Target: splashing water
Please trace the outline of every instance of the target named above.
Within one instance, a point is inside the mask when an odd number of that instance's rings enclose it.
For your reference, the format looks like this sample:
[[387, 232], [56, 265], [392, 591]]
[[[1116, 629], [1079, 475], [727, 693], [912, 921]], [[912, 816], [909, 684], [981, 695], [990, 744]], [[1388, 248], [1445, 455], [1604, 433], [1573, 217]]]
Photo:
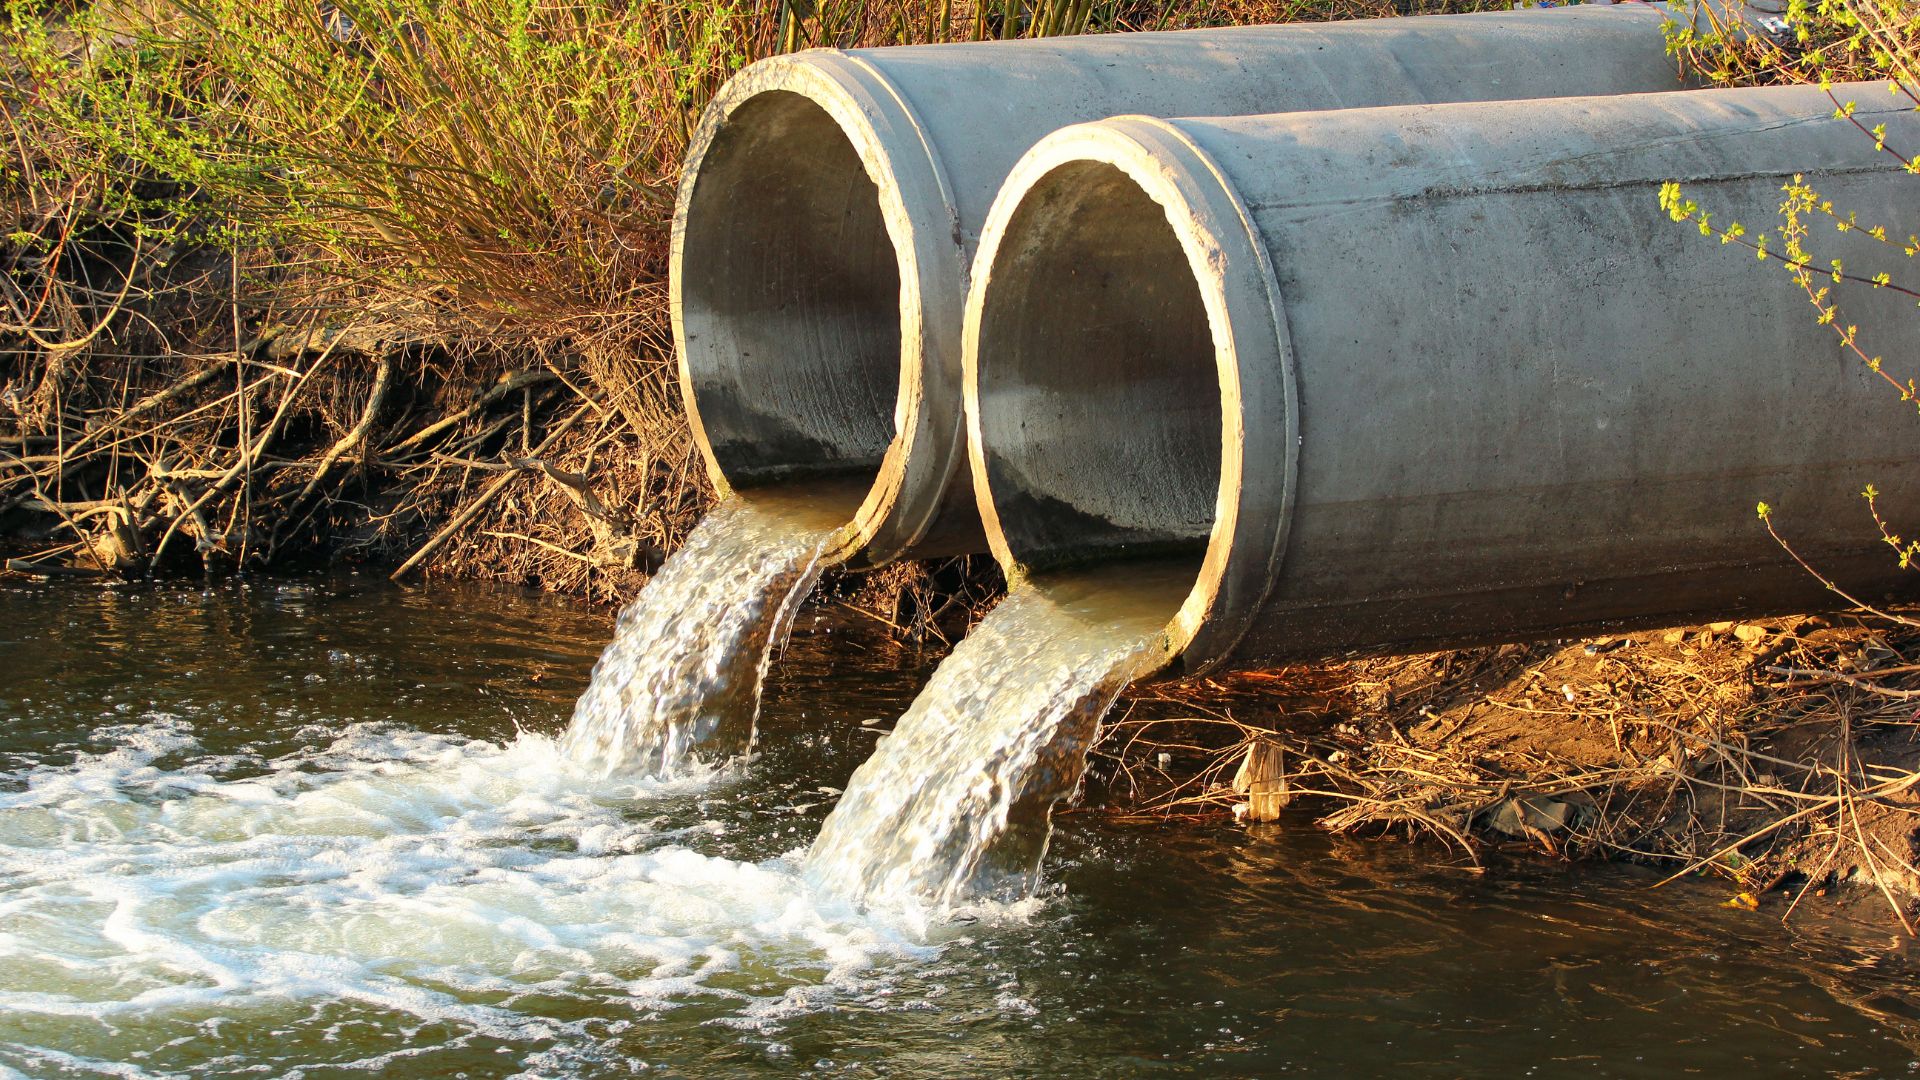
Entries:
[[673, 776], [696, 753], [715, 761], [751, 750], [761, 686], [776, 642], [783, 639], [799, 603], [808, 595], [850, 516], [845, 493], [824, 491], [775, 497], [729, 498], [714, 509], [618, 618], [614, 638], [599, 659], [560, 744], [568, 758], [608, 774], [628, 772], [661, 777]]
[[[187, 720], [157, 713], [98, 734], [118, 746], [65, 764], [6, 774], [0, 812], [0, 1066], [62, 1072], [51, 1046], [85, 1046], [102, 1061], [136, 1061], [162, 1043], [181, 1053], [222, 1042], [218, 1029], [240, 1017], [286, 1037], [255, 1052], [372, 1070], [417, 1052], [482, 1054], [493, 1044], [593, 1046], [598, 1040], [567, 1017], [614, 999], [633, 1017], [698, 1003], [720, 1007], [718, 1022], [745, 1027], [862, 990], [875, 968], [931, 955], [910, 932], [859, 914], [845, 901], [809, 888], [783, 859], [754, 864], [696, 852], [679, 843], [719, 826], [667, 829], [631, 811], [699, 791], [701, 779], [610, 781], [565, 759], [551, 739], [528, 734], [504, 745], [371, 724], [355, 725], [319, 748], [282, 757], [263, 774], [221, 780]], [[329, 1031], [351, 1029], [356, 1059], [341, 1060]], [[546, 1062], [565, 1071], [597, 1074], [591, 1062]], [[217, 1073], [234, 1062], [214, 1057], [195, 1065]]]
[[1027, 895], [1035, 887], [1051, 831], [1050, 810], [1077, 788], [1100, 719], [1124, 686], [1164, 662], [1164, 628], [1192, 582], [1192, 567], [1130, 565], [1083, 572], [1016, 587], [949, 655], [877, 750], [854, 774], [840, 802], [824, 823], [805, 863], [808, 879], [874, 908], [943, 910], [978, 897], [1005, 899]]

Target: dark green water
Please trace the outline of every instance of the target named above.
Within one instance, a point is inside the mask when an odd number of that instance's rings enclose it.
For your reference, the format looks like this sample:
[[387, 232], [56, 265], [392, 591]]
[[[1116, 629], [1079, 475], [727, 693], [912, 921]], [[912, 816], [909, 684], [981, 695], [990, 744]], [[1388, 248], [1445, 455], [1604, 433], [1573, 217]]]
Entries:
[[661, 785], [582, 773], [553, 746], [609, 628], [606, 617], [517, 593], [477, 589], [398, 590], [351, 578], [201, 590], [0, 589], [0, 1076], [867, 1076], [1397, 1075], [1424, 1076], [1910, 1075], [1920, 1069], [1920, 979], [1890, 942], [1813, 916], [1784, 931], [1771, 917], [1719, 908], [1724, 890], [1702, 882], [1653, 891], [1636, 871], [1529, 864], [1476, 875], [1433, 867], [1433, 848], [1331, 840], [1302, 822], [1266, 829], [1117, 826], [1079, 815], [1061, 821], [1043, 899], [931, 927], [866, 914], [805, 884], [797, 864], [844, 780], [910, 700], [929, 666], [848, 623], [805, 614], [765, 702], [761, 757], [741, 771]]

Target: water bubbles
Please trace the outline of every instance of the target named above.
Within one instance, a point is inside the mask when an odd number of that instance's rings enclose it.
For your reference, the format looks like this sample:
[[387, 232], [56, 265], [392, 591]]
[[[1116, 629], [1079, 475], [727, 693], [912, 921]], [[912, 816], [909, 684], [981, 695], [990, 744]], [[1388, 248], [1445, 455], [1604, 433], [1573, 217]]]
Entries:
[[695, 794], [717, 774], [663, 780], [606, 776], [567, 759], [552, 739], [527, 734], [503, 745], [376, 724], [355, 725], [244, 778], [226, 779], [201, 771], [193, 725], [181, 717], [151, 713], [137, 722], [98, 731], [104, 749], [68, 765], [27, 768], [0, 800], [0, 1049], [46, 1043], [97, 1049], [102, 1060], [124, 1060], [159, 1030], [189, 1034], [211, 1018], [242, 1031], [285, 1025], [299, 1031], [313, 1008], [348, 1017], [364, 1064], [401, 1049], [423, 1023], [444, 1030], [452, 1048], [471, 1040], [594, 1045], [568, 1013], [617, 1005], [631, 1018], [708, 1000], [756, 1029], [869, 989], [871, 968], [931, 955], [908, 928], [865, 916], [843, 899], [810, 887], [785, 859], [753, 864], [701, 853], [675, 842], [719, 828], [665, 829], [644, 808]]

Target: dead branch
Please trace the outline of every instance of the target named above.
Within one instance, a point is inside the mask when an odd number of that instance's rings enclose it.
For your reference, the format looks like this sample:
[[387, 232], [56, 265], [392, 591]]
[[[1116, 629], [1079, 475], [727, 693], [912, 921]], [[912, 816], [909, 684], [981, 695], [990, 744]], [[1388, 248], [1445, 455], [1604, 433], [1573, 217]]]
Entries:
[[1906, 690], [1886, 687], [1854, 675], [1840, 672], [1775, 666], [1768, 666], [1765, 671], [1790, 678], [1802, 678], [1831, 683], [1842, 683], [1855, 688], [1884, 697], [1905, 700], [1920, 699], [1920, 689]]
[[387, 453], [394, 458], [402, 457], [443, 433], [477, 415], [512, 392], [533, 387], [557, 379], [558, 375], [547, 369], [531, 369], [513, 373], [503, 378], [465, 407], [427, 426], [388, 448]]
[[[517, 469], [497, 478], [446, 525], [418, 549], [389, 576], [391, 580], [399, 580], [418, 566], [428, 557], [472, 521], [522, 473]], [[553, 445], [590, 410], [590, 403], [579, 407], [551, 431], [535, 450], [536, 455]]]

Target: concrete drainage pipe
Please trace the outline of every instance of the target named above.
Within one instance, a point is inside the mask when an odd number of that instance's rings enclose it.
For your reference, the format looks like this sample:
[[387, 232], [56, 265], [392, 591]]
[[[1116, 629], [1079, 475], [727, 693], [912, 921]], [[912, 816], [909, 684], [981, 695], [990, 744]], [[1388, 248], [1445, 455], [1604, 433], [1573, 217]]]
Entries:
[[671, 262], [673, 324], [687, 405], [712, 478], [723, 492], [775, 485], [825, 485], [845, 492], [846, 514], [869, 561], [985, 550], [966, 475], [960, 413], [960, 318], [969, 259], [992, 197], [1018, 157], [1050, 130], [1118, 114], [1223, 115], [1409, 103], [1659, 91], [1680, 85], [1663, 47], [1661, 7], [1633, 5], [1293, 26], [797, 54], [750, 65], [720, 92], [693, 138], [674, 223]]
[[[1811, 563], [1876, 600], [1902, 577], [1859, 496], [1870, 482], [1896, 524], [1920, 521], [1920, 416], [1821, 324], [1801, 287], [1780, 268], [1667, 219], [1656, 195], [1672, 179], [1722, 221], [1773, 230], [1784, 180], [1802, 173], [1842, 211], [1910, 233], [1916, 182], [1810, 87], [1209, 119], [1118, 118], [1054, 133], [1017, 164], [986, 222], [966, 313], [966, 400], [973, 479], [993, 551], [1012, 574], [1144, 557], [1184, 560], [1191, 590], [1167, 606], [1169, 652], [1185, 670], [1372, 650], [1411, 650], [1715, 615], [1780, 613], [1837, 603], [1755, 521], [1756, 501], [1771, 501], [1779, 529]], [[1920, 327], [1912, 297], [1859, 286], [1842, 295], [1872, 353], [1920, 359]], [[1920, 118], [1875, 84], [1846, 88], [1867, 127], [1887, 123], [1889, 144], [1920, 146]], [[1825, 227], [1814, 234], [1818, 255], [1870, 267], [1874, 242]]]

